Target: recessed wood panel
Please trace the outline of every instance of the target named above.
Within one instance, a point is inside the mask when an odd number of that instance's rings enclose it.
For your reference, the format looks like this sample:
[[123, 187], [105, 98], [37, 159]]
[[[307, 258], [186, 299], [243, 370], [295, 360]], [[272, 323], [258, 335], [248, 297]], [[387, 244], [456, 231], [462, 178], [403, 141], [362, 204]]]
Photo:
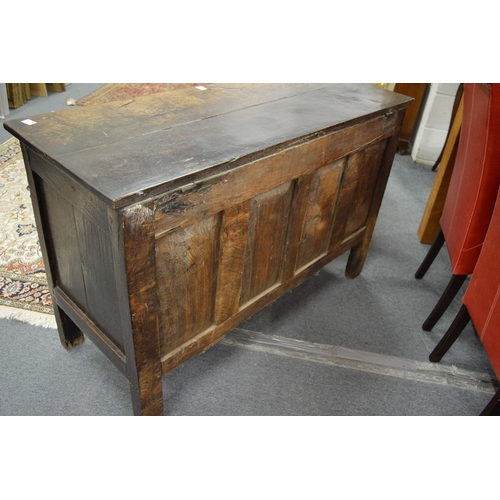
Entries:
[[111, 238], [91, 220], [75, 208], [74, 216], [78, 237], [78, 244], [80, 251], [80, 259], [88, 308], [93, 311], [95, 323], [114, 340], [123, 350], [123, 341], [120, 329], [115, 328], [120, 316], [117, 288], [114, 272]]
[[348, 157], [337, 207], [330, 245], [330, 250], [339, 247], [344, 241], [363, 229], [366, 223], [379, 169], [386, 145], [386, 141], [384, 140], [359, 151]]
[[[44, 221], [46, 242], [50, 256], [48, 260], [53, 259], [52, 272], [54, 285], [63, 289], [87, 314], [88, 310], [85, 288], [80, 260], [80, 256], [77, 233], [74, 216], [74, 207], [49, 184], [35, 173], [34, 178], [37, 185], [37, 191], [41, 201], [40, 206], [40, 214]], [[57, 248], [57, 261], [53, 257], [56, 253]]]
[[[349, 173], [355, 177], [354, 183], [355, 187], [353, 191], [354, 195], [354, 203], [351, 209], [350, 215], [345, 226], [345, 230], [344, 239], [363, 227], [366, 223], [367, 218], [381, 161], [386, 145], [385, 140], [368, 147], [360, 153], [355, 163], [356, 169]], [[351, 177], [350, 182], [353, 182]]]
[[241, 298], [242, 305], [279, 282], [284, 259], [284, 252], [293, 188], [293, 183], [291, 182], [261, 194], [252, 199], [248, 235], [248, 243], [246, 247], [245, 260]]
[[185, 228], [171, 232], [156, 240], [156, 258], [158, 293], [160, 304], [160, 336], [163, 353], [171, 351], [205, 330], [213, 324], [217, 270], [218, 248], [220, 218], [217, 214]]
[[43, 200], [41, 217], [47, 218], [45, 226], [47, 245], [50, 253], [55, 251], [51, 248], [58, 248], [57, 264], [52, 265], [54, 283], [78, 305], [84, 313], [93, 312], [93, 322], [100, 328], [123, 350], [123, 342], [121, 331], [116, 326], [119, 316], [117, 292], [110, 236], [89, 217], [74, 206], [51, 185], [35, 174], [39, 194]]
[[297, 260], [296, 268], [300, 269], [326, 252], [338, 195], [341, 178], [345, 160], [341, 160], [321, 168], [316, 171], [311, 183], [304, 224]]
[[239, 308], [242, 286], [245, 254], [248, 238], [248, 232], [250, 217], [250, 200], [230, 208], [223, 213], [220, 236], [220, 254], [218, 268], [218, 275], [217, 294], [215, 308], [215, 323], [219, 324], [236, 314]]

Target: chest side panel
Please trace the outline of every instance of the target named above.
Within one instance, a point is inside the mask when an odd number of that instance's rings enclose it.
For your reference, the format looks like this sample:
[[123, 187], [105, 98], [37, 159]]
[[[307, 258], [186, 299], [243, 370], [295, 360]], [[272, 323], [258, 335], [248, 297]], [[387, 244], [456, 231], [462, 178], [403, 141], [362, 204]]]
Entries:
[[60, 290], [73, 301], [80, 310], [123, 351], [123, 342], [120, 330], [115, 327], [119, 322], [118, 296], [114, 268], [113, 245], [113, 229], [107, 208], [89, 193], [84, 191], [75, 183], [47, 161], [29, 149], [29, 158], [39, 202], [39, 209], [43, 227], [37, 229], [43, 232], [48, 254], [46, 257], [50, 266], [54, 287]]

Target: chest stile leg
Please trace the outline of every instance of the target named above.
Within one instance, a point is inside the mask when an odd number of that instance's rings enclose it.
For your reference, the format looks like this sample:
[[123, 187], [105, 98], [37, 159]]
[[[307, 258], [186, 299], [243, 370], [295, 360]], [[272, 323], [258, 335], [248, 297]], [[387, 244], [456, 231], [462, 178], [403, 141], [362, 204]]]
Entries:
[[156, 287], [154, 220], [154, 211], [153, 202], [148, 202], [122, 210], [123, 251], [130, 316], [130, 330], [124, 335], [124, 339], [127, 361], [127, 373], [131, 387], [132, 399], [135, 414], [148, 415], [163, 415], [163, 398], [162, 393], [158, 311]]

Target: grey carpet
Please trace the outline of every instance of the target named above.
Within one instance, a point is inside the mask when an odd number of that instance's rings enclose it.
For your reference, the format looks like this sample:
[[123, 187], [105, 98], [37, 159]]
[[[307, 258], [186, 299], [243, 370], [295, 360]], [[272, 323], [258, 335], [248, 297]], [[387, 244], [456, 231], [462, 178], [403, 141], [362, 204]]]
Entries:
[[[445, 374], [433, 381], [429, 375], [435, 366], [427, 361], [429, 353], [444, 333], [458, 310], [463, 290], [432, 332], [421, 331], [421, 325], [447, 284], [451, 271], [447, 253], [444, 248], [423, 280], [417, 281], [412, 276], [429, 248], [418, 241], [417, 230], [435, 175], [428, 167], [416, 164], [408, 157], [397, 154], [364, 270], [358, 278], [351, 280], [344, 276], [346, 255], [333, 262], [300, 286], [242, 324], [224, 340], [207, 351], [189, 360], [163, 378], [166, 414], [174, 415], [478, 415], [498, 385], [492, 369], [473, 327], [469, 326], [441, 362]], [[132, 411], [127, 380], [89, 341], [67, 353], [61, 346], [55, 331], [31, 326], [15, 320], [0, 320], [0, 365], [2, 369], [0, 388], [0, 415], [130, 415]], [[307, 357], [307, 349], [320, 352], [342, 347], [354, 354], [346, 368], [338, 357], [312, 359]], [[392, 373], [383, 367], [392, 360], [405, 364], [423, 366], [424, 378], [415, 380], [411, 370]], [[253, 342], [246, 344], [241, 338], [252, 338], [254, 331], [257, 338], [274, 340], [279, 347], [259, 349]], [[65, 96], [78, 98], [91, 91], [74, 83]], [[288, 340], [292, 345], [303, 345], [304, 349], [295, 357], [279, 346]], [[356, 359], [371, 359], [376, 354], [382, 361], [380, 367], [369, 362], [356, 365]], [[447, 373], [457, 373], [455, 382], [447, 384]], [[468, 382], [476, 377], [482, 381], [479, 387]], [[25, 108], [25, 116], [40, 113]]]

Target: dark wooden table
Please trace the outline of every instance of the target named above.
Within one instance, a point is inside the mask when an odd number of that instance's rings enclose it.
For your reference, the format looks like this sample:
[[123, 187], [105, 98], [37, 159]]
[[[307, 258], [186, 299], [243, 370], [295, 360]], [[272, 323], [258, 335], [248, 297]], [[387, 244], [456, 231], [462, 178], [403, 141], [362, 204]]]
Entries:
[[346, 275], [355, 278], [362, 270], [397, 145], [397, 138], [410, 98], [364, 84], [215, 84], [204, 90], [189, 88], [126, 101], [72, 109], [33, 117], [31, 125], [16, 119], [3, 124], [21, 142], [60, 338], [68, 350], [88, 336], [129, 379], [135, 414], [156, 415], [163, 414], [162, 375], [218, 340], [224, 334], [324, 266], [328, 262], [350, 249]]

